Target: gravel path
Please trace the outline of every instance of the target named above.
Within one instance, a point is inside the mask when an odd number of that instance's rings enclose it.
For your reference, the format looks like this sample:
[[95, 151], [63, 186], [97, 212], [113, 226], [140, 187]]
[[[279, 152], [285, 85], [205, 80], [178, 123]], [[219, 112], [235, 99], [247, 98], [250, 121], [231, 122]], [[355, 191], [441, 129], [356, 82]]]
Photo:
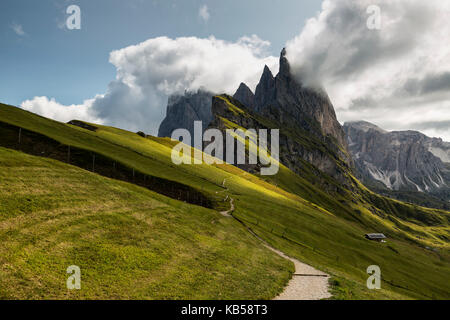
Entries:
[[331, 297], [329, 290], [329, 276], [326, 274], [308, 265], [287, 256], [283, 253], [267, 245], [266, 246], [270, 249], [282, 257], [292, 261], [295, 266], [295, 273], [284, 290], [275, 300], [316, 300], [325, 299]]
[[[292, 278], [279, 296], [273, 299], [275, 300], [317, 300], [329, 298], [332, 296], [329, 292], [329, 275], [286, 255], [282, 252], [268, 245], [264, 240], [254, 233], [251, 229], [247, 227], [248, 231], [256, 237], [269, 249], [276, 253], [280, 256], [293, 262], [295, 267], [295, 272]], [[232, 214], [235, 208], [234, 203], [234, 199], [230, 197], [230, 209], [219, 213], [227, 217], [233, 217]], [[223, 182], [223, 187], [225, 187], [226, 178]], [[228, 198], [228, 195], [225, 200], [225, 202]]]
[[230, 200], [230, 208], [229, 210], [220, 212], [223, 216], [230, 217], [232, 217], [231, 213], [233, 212], [235, 208], [234, 205], [234, 200], [232, 197]]
[[261, 238], [252, 231], [253, 230], [248, 229], [251, 233], [261, 241], [262, 241], [265, 246], [280, 256], [293, 262], [295, 267], [295, 272], [292, 278], [279, 296], [273, 299], [275, 300], [319, 300], [329, 298], [332, 296], [329, 292], [329, 275], [295, 259], [287, 256], [282, 252], [270, 246]]

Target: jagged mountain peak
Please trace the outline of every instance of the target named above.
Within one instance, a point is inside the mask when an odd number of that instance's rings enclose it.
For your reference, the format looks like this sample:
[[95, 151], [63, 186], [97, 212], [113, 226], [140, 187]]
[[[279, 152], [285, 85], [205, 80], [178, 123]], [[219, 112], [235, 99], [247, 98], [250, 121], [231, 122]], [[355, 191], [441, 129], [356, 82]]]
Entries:
[[[327, 95], [313, 89], [302, 86], [291, 73], [289, 63], [286, 57], [286, 50], [282, 50], [280, 57], [280, 71], [275, 78], [269, 67], [265, 66], [254, 94], [245, 83], [241, 83], [233, 97], [259, 118], [276, 125], [273, 129], [284, 128], [289, 131], [294, 131], [303, 136], [301, 141], [311, 141], [303, 145], [294, 141], [294, 137], [286, 138], [284, 142], [285, 147], [297, 156], [292, 156], [291, 152], [286, 153], [285, 162], [294, 167], [300, 168], [301, 159], [309, 162], [321, 170], [346, 184], [345, 172], [339, 167], [352, 167], [352, 161], [347, 152], [347, 146], [344, 132], [336, 117], [333, 107]], [[211, 111], [212, 95], [201, 95], [198, 91], [196, 95], [185, 94], [185, 96], [171, 99], [167, 109], [167, 115], [160, 128], [159, 136], [170, 136], [173, 129], [180, 128], [186, 128], [191, 131], [194, 121], [203, 120], [203, 128], [221, 123], [216, 118], [224, 115], [216, 115]], [[221, 99], [214, 99], [217, 106], [223, 104]], [[254, 128], [248, 123], [241, 123], [242, 127]], [[312, 145], [320, 145], [321, 150], [313, 150]], [[237, 123], [246, 119], [235, 119]]]
[[262, 81], [266, 79], [274, 79], [273, 73], [272, 72], [268, 66], [266, 65], [265, 65], [261, 78], [260, 82], [261, 81]]
[[325, 92], [320, 90], [303, 86], [299, 80], [292, 74], [289, 62], [286, 56], [286, 49], [283, 49], [280, 55], [280, 71], [274, 79], [269, 68], [265, 67], [261, 80], [256, 89], [254, 110], [262, 114], [269, 112], [278, 112], [282, 121], [288, 121], [290, 125], [297, 126], [317, 136], [330, 136], [336, 139], [343, 150], [347, 150], [345, 135], [340, 124], [337, 120], [333, 105]]
[[283, 48], [280, 55], [280, 64], [279, 62], [280, 67], [279, 74], [287, 76], [291, 75], [290, 74], [290, 65], [286, 57], [287, 52], [286, 49], [287, 48]]
[[253, 94], [252, 90], [243, 82], [241, 82], [239, 87], [237, 91], [242, 90], [244, 90]]
[[233, 98], [239, 101], [245, 105], [250, 109], [254, 109], [254, 102], [255, 96], [251, 89], [244, 83], [241, 83], [238, 89], [233, 96]]
[[254, 109], [259, 113], [262, 109], [262, 108], [275, 99], [275, 79], [271, 71], [267, 65], [266, 65], [263, 72], [255, 91], [254, 105]]

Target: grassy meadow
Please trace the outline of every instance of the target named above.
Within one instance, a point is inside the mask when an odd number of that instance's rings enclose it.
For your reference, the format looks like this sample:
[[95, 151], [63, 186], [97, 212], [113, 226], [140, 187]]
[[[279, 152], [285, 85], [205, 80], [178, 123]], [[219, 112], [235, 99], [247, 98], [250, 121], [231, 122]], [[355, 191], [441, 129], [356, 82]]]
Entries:
[[[235, 220], [226, 218], [215, 211], [173, 200], [134, 185], [109, 179], [53, 160], [31, 156], [0, 147], [0, 274], [0, 299], [232, 299], [269, 299], [280, 292], [293, 271], [291, 263], [274, 254], [263, 246]], [[66, 286], [66, 267], [77, 264], [81, 269], [82, 290], [68, 290]]]
[[[312, 183], [313, 175], [298, 176], [282, 165], [277, 176], [260, 178], [229, 165], [174, 165], [171, 161], [171, 149], [174, 143], [169, 139], [150, 137], [145, 138], [131, 132], [98, 125], [95, 132], [50, 120], [10, 106], [0, 105], [0, 121], [52, 138], [62, 144], [96, 152], [148, 175], [184, 184], [206, 195], [215, 204], [212, 210], [171, 199], [133, 184], [110, 179], [58, 161], [30, 155], [0, 147], [0, 238], [4, 245], [0, 249], [0, 298], [34, 298], [228, 299], [271, 299], [280, 292], [291, 276], [293, 265], [267, 249], [236, 220], [222, 216], [217, 212], [230, 206], [223, 200], [227, 195], [235, 200], [235, 217], [273, 246], [285, 253], [332, 275], [331, 284], [334, 299], [448, 299], [450, 295], [450, 212], [428, 209], [384, 198], [370, 192], [355, 180], [359, 191], [336, 195], [328, 194]], [[65, 289], [66, 267], [73, 264], [81, 266], [83, 290], [73, 292]], [[382, 290], [368, 290], [366, 286], [366, 268], [373, 264], [381, 266]], [[384, 232], [388, 237], [387, 243], [375, 243], [363, 239], [367, 232]]]

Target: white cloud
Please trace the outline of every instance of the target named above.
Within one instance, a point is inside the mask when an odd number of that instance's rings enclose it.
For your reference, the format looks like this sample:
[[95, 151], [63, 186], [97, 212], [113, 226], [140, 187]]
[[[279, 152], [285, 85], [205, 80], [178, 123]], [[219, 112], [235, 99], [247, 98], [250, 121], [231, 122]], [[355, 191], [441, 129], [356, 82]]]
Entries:
[[206, 4], [202, 6], [201, 6], [199, 10], [199, 16], [204, 22], [208, 22], [210, 17], [210, 15], [209, 10], [207, 5]]
[[24, 36], [26, 34], [24, 30], [22, 25], [14, 23], [11, 26], [12, 30], [18, 35], [20, 36]]
[[165, 114], [168, 95], [187, 91], [195, 91], [201, 88], [218, 93], [234, 93], [241, 82], [245, 82], [254, 90], [266, 63], [275, 72], [278, 68], [278, 58], [267, 55], [268, 42], [255, 36], [241, 38], [236, 42], [228, 42], [211, 37], [206, 39], [191, 37], [173, 39], [165, 37], [150, 39], [139, 44], [111, 52], [110, 61], [117, 69], [116, 79], [110, 83], [106, 93], [86, 102], [81, 106], [63, 107], [55, 101], [42, 97], [25, 102], [21, 105], [28, 110], [56, 119], [66, 121], [69, 113], [76, 111], [75, 115], [82, 120], [89, 120], [96, 118], [107, 124], [135, 131], [144, 130], [151, 134], [157, 134], [157, 130]]
[[41, 115], [49, 118], [63, 122], [67, 122], [71, 120], [79, 119], [83, 119], [85, 121], [97, 123], [101, 124], [102, 120], [93, 115], [91, 108], [94, 99], [86, 100], [83, 104], [79, 105], [75, 105], [65, 106], [57, 102], [56, 102], [54, 98], [50, 99], [44, 96], [40, 97], [35, 97], [30, 100], [26, 100], [21, 103], [21, 108]]
[[265, 63], [276, 69], [279, 60], [275, 57], [265, 56], [266, 50], [269, 43], [260, 39], [256, 36], [240, 38], [236, 43], [221, 40], [211, 37], [204, 39], [191, 37], [172, 39], [165, 37], [161, 37], [148, 40], [137, 45], [114, 51], [110, 55], [110, 61], [117, 69], [117, 75], [118, 79], [130, 86], [146, 90], [151, 89], [170, 94], [187, 90], [196, 90], [203, 87], [215, 92], [222, 92], [233, 93], [242, 81], [248, 82], [251, 87], [255, 88]]
[[[362, 119], [372, 121], [385, 128], [393, 130], [416, 129], [430, 135], [438, 135], [450, 141], [450, 128], [440, 124], [450, 121], [450, 25], [447, 20], [450, 15], [450, 2], [437, 0], [405, 0], [401, 1], [379, 0], [325, 0], [318, 16], [309, 20], [300, 35], [287, 43], [288, 58], [293, 65], [294, 72], [301, 80], [310, 85], [323, 85], [328, 92], [337, 110], [338, 118], [342, 121]], [[378, 5], [381, 9], [381, 30], [369, 30], [366, 23], [369, 16], [366, 11], [368, 5]]]

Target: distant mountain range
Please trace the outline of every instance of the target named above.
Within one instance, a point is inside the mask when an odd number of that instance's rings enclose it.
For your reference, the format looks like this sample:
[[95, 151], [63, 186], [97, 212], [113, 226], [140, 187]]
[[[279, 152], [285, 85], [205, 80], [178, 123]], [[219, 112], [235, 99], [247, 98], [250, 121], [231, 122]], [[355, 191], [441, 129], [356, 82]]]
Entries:
[[348, 140], [349, 149], [361, 179], [365, 184], [381, 191], [391, 191], [393, 195], [398, 194], [402, 200], [406, 200], [401, 195], [406, 195], [407, 192], [429, 194], [445, 202], [450, 201], [450, 143], [445, 142], [441, 139], [431, 138], [417, 131], [397, 131], [389, 132], [373, 124], [363, 121], [345, 123], [344, 127]]

